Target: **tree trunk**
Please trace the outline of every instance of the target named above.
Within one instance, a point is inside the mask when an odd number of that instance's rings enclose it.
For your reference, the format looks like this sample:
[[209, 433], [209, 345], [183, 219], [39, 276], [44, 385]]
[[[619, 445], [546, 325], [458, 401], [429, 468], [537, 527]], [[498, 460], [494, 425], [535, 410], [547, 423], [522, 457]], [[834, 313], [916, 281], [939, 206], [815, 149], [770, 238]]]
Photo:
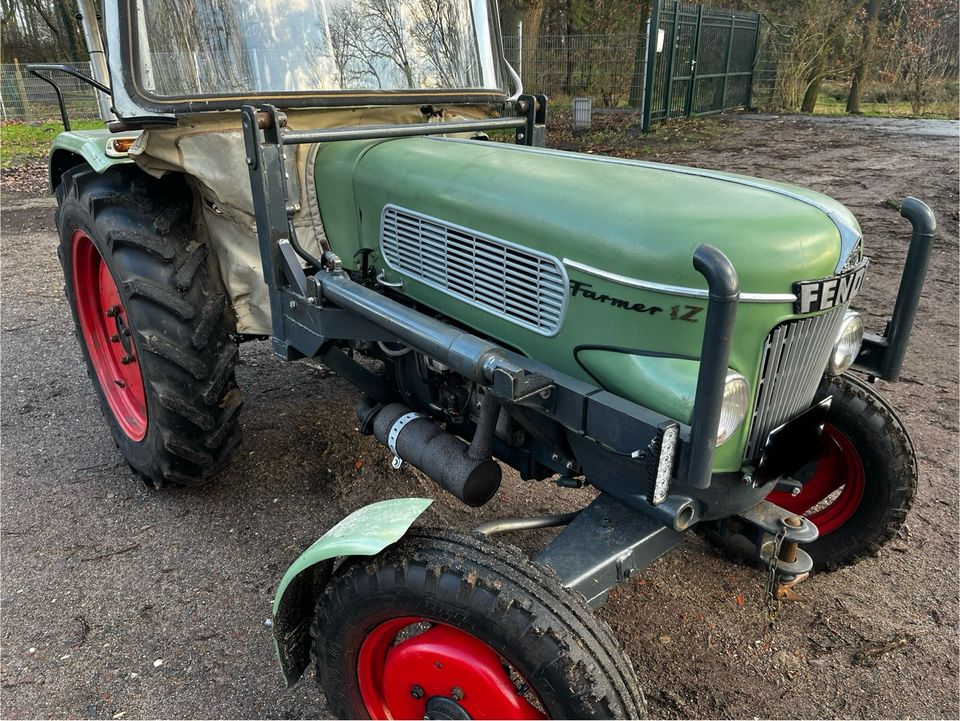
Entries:
[[863, 88], [868, 68], [872, 61], [872, 51], [875, 38], [880, 8], [881, 0], [869, 0], [859, 59], [852, 80], [846, 106], [846, 113], [859, 114]]
[[806, 113], [814, 113], [817, 102], [825, 68], [825, 52], [822, 52], [817, 58], [808, 78], [808, 82], [801, 106], [801, 112]]
[[656, 28], [651, 29], [651, 39], [647, 40], [644, 33], [646, 23], [650, 15], [651, 7], [650, 0], [642, 0], [637, 31], [637, 44], [634, 61], [634, 70], [632, 76], [628, 103], [630, 107], [640, 110], [643, 100], [642, 96], [645, 80], [645, 70], [647, 42], [655, 42]]

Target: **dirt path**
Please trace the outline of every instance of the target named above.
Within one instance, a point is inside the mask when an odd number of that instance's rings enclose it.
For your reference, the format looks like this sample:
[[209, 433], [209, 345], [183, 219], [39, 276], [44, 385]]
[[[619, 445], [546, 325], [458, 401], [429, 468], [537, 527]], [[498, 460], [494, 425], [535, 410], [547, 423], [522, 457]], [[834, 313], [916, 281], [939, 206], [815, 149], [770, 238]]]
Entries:
[[[115, 451], [80, 362], [54, 253], [51, 200], [8, 188], [2, 199], [2, 509], [0, 715], [7, 717], [317, 717], [327, 713], [311, 679], [291, 691], [282, 689], [266, 621], [275, 584], [298, 553], [342, 516], [364, 504], [396, 495], [434, 495], [428, 523], [469, 528], [481, 518], [409, 473], [389, 472], [386, 452], [354, 432], [353, 391], [340, 379], [302, 364], [282, 365], [262, 342], [243, 346], [239, 379], [247, 400], [242, 419], [246, 441], [215, 487], [201, 491], [149, 493], [135, 482]], [[645, 157], [754, 174], [808, 185], [845, 201], [860, 218], [873, 264], [860, 303], [876, 330], [891, 304], [909, 230], [891, 205], [909, 193], [932, 203], [942, 224], [902, 384], [881, 387], [903, 415], [921, 459], [920, 493], [906, 532], [883, 555], [841, 572], [813, 577], [800, 588], [807, 601], [783, 607], [771, 631], [764, 612], [760, 571], [728, 562], [695, 537], [624, 586], [602, 612], [634, 659], [654, 717], [958, 717], [958, 365], [958, 190], [956, 138], [917, 137], [782, 119], [761, 122], [719, 120], [709, 141], [695, 146], [645, 145]], [[556, 492], [547, 483], [534, 488], [510, 477], [482, 518], [557, 510]], [[624, 134], [610, 149], [594, 142], [593, 150], [636, 155]], [[510, 539], [530, 546], [536, 536]]]

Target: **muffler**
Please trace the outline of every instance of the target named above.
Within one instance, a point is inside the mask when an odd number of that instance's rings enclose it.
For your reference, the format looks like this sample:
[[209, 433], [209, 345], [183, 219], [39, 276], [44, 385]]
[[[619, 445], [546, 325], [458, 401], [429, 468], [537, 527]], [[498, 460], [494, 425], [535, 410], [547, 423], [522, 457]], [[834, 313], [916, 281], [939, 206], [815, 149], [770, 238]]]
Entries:
[[399, 403], [371, 407], [363, 403], [358, 409], [361, 432], [370, 433], [393, 452], [395, 467], [399, 467], [398, 461], [410, 463], [468, 506], [477, 507], [489, 501], [498, 490], [502, 475], [501, 467], [491, 456], [492, 439], [500, 406], [489, 392], [484, 398], [474, 440], [469, 444], [442, 429], [431, 419]]

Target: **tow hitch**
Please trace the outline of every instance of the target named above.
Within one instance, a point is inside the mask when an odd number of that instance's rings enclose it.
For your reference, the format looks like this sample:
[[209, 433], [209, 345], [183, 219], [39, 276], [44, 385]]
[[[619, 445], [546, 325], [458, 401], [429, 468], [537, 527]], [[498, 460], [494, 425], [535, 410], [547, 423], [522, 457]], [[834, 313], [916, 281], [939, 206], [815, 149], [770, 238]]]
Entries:
[[797, 601], [803, 599], [792, 589], [808, 577], [813, 566], [812, 558], [798, 545], [812, 542], [818, 538], [819, 532], [816, 526], [807, 518], [798, 515], [765, 500], [735, 517], [721, 523], [720, 534], [728, 547], [746, 557], [761, 563], [768, 571], [765, 586], [765, 594], [771, 620], [782, 600]]

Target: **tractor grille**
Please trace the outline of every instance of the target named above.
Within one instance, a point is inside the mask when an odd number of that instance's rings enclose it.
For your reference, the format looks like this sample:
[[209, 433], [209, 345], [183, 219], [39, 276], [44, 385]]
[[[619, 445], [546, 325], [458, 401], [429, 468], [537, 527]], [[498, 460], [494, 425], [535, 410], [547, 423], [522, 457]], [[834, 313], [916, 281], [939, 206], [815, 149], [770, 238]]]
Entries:
[[751, 428], [745, 453], [745, 459], [758, 458], [769, 433], [809, 406], [814, 398], [846, 309], [839, 307], [821, 315], [783, 323], [772, 330], [765, 342], [756, 402], [751, 423]]
[[560, 263], [555, 259], [519, 246], [392, 205], [387, 205], [382, 214], [381, 245], [384, 258], [391, 269], [500, 317], [545, 335], [553, 335], [559, 331], [565, 313], [568, 281]]

